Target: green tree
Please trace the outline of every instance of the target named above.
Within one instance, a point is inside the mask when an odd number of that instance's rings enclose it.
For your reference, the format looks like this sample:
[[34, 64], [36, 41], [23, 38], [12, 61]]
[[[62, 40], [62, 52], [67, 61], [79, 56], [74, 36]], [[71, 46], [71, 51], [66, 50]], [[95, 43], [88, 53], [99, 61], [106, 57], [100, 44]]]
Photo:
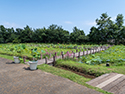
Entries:
[[0, 25], [0, 34], [1, 38], [0, 36], [0, 41], [3, 43], [5, 43], [8, 37], [7, 36], [6, 28], [2, 25]]
[[84, 43], [85, 39], [85, 35], [84, 31], [79, 29], [76, 27], [75, 28], [74, 26], [73, 31], [70, 35], [70, 41], [73, 43]]
[[25, 42], [29, 43], [33, 41], [33, 30], [27, 25], [28, 26], [24, 27], [24, 31], [23, 29], [20, 36], [21, 39], [21, 42], [25, 43]]
[[112, 26], [113, 22], [111, 19], [111, 17], [108, 17], [107, 13], [103, 13], [102, 15], [101, 13], [100, 19], [96, 19], [96, 21], [98, 28], [97, 28], [99, 32], [99, 35], [97, 35], [101, 38], [101, 42], [107, 42], [108, 39], [109, 41], [109, 38], [107, 37], [109, 34], [109, 28]]

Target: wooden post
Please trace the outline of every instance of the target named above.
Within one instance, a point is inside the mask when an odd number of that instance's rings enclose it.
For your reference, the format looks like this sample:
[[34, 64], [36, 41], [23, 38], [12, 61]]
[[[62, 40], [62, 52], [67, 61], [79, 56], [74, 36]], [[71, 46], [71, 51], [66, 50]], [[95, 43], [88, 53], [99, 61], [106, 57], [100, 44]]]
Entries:
[[78, 57], [79, 59], [80, 57], [80, 52], [79, 50]]
[[45, 57], [45, 64], [47, 64], [47, 57]]
[[83, 56], [85, 56], [85, 51], [83, 51]]
[[57, 54], [55, 51], [55, 58]]
[[24, 64], [26, 60], [26, 56], [23, 57], [24, 62]]
[[55, 56], [53, 56], [53, 66], [55, 66]]
[[95, 48], [93, 46], [93, 53], [94, 55], [94, 50]]
[[92, 54], [94, 54], [94, 47], [92, 47]]
[[87, 50], [87, 54], [85, 55], [88, 55], [88, 48]]
[[73, 53], [73, 58], [75, 58], [75, 53]]
[[61, 52], [62, 58], [63, 59], [64, 59], [64, 55], [63, 51]]

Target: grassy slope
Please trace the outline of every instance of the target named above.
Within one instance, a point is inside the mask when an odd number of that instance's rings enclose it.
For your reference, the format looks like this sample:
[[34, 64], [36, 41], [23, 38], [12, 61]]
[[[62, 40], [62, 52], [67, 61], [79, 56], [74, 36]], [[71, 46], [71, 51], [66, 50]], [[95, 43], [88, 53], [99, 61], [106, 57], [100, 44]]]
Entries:
[[62, 66], [60, 67], [67, 66], [73, 69], [74, 68], [76, 68], [82, 70], [84, 73], [95, 74], [95, 76], [99, 76], [103, 74], [113, 72], [123, 74], [125, 74], [125, 66], [113, 66], [109, 67], [96, 65], [88, 65], [84, 63], [81, 63], [70, 60], [58, 60], [56, 64], [56, 66]]
[[84, 82], [86, 82], [92, 79], [85, 78], [81, 76], [76, 74], [69, 71], [68, 71], [54, 67], [44, 64], [40, 65], [39, 64], [38, 69], [39, 69], [43, 71], [45, 71], [53, 74], [56, 75], [69, 79], [79, 84], [83, 85], [87, 87], [95, 90], [101, 92], [105, 94], [112, 94], [108, 92], [103, 90], [89, 85]]

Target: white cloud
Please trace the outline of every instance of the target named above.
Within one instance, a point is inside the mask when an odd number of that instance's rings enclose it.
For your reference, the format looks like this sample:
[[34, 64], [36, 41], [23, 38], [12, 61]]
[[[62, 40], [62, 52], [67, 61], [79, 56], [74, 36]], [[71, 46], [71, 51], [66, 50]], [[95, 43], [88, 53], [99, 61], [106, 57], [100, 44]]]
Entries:
[[13, 27], [14, 29], [17, 28], [21, 28], [23, 27], [15, 23], [5, 22], [3, 22], [2, 25], [3, 25], [7, 28], [9, 28]]
[[112, 19], [110, 20], [115, 21], [116, 20], [116, 16], [110, 18]]
[[64, 23], [68, 24], [72, 24], [74, 23], [70, 21], [66, 21]]
[[95, 20], [94, 22], [87, 21], [83, 23], [85, 24], [83, 25], [93, 26], [97, 25], [96, 24]]

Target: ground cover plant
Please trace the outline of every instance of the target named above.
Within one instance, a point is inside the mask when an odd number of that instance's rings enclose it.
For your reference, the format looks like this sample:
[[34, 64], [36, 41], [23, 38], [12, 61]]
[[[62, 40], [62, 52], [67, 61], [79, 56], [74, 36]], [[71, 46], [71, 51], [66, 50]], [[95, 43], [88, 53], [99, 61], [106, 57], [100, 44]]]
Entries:
[[[110, 48], [104, 51], [101, 51], [101, 52], [90, 55], [84, 56], [78, 59], [74, 59], [68, 58], [70, 59], [57, 60], [56, 65], [56, 67], [62, 67], [75, 71], [86, 74], [88, 74], [96, 76], [96, 77], [106, 73], [116, 72], [115, 73], [125, 74], [125, 60], [124, 62], [125, 58], [125, 46], [121, 45], [116, 45], [118, 46], [113, 46]], [[106, 66], [107, 62], [110, 66]]]
[[0, 44], [0, 53], [3, 54], [11, 55], [16, 56], [21, 56], [21, 57], [25, 56], [29, 58], [30, 59], [32, 59], [33, 54], [38, 57], [39, 57], [40, 60], [41, 56], [43, 58], [47, 57], [50, 58], [54, 56], [56, 52], [57, 57], [58, 56], [61, 55], [62, 50], [64, 54], [66, 54], [68, 50], [69, 53], [72, 53], [72, 51], [76, 53], [76, 51], [80, 51], [81, 49], [81, 51], [85, 50], [84, 48], [94, 47], [98, 47], [100, 45], [77, 45], [73, 44], [75, 45], [69, 44], [70, 45], [66, 44], [58, 44], [60, 43], [54, 44], [37, 44], [33, 43], [17, 44], [13, 44], [9, 43], [11, 44], [7, 43], [9, 44]]
[[85, 74], [87, 74], [97, 77], [102, 75], [102, 74], [115, 72], [116, 73], [125, 74], [125, 66], [111, 66], [109, 67], [97, 65], [90, 65], [83, 63], [78, 62], [80, 61], [75, 61], [68, 59], [70, 60], [63, 60], [65, 59], [61, 60], [62, 59], [58, 60], [57, 61], [55, 66], [61, 68], [59, 67], [63, 67], [69, 70], [71, 70]]
[[104, 51], [102, 51], [99, 53], [94, 54], [85, 56], [82, 57], [81, 62], [91, 65], [100, 65], [105, 66], [106, 64], [107, 63], [108, 63], [112, 66], [124, 66], [125, 64], [125, 46], [121, 45], [117, 46], [114, 46]]

